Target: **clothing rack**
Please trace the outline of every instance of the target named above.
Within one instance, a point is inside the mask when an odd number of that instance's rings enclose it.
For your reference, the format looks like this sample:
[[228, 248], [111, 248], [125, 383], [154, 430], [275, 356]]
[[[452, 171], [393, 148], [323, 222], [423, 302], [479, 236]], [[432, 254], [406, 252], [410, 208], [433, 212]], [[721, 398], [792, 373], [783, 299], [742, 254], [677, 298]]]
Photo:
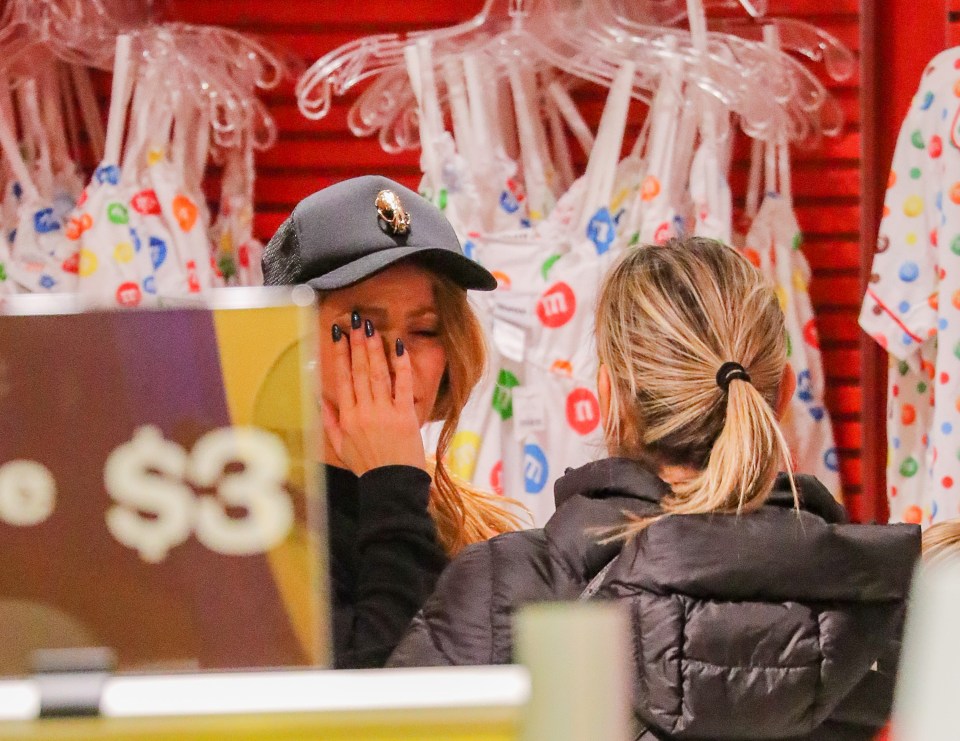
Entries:
[[[860, 123], [859, 98], [863, 79], [827, 85], [838, 98], [848, 122], [840, 139], [828, 140], [818, 149], [796, 151], [793, 172], [795, 199], [814, 274], [812, 286], [828, 377], [828, 405], [835, 423], [848, 508], [853, 519], [859, 519], [867, 498], [860, 494], [862, 482], [870, 478], [861, 464], [861, 448], [865, 429], [861, 413], [862, 372], [854, 298], [859, 292], [857, 275], [860, 269], [860, 207], [861, 134], [871, 126], [867, 113]], [[329, 115], [319, 123], [303, 118], [287, 98], [276, 94], [269, 99], [280, 130], [278, 146], [258, 156], [256, 234], [262, 239], [270, 236], [298, 201], [317, 189], [356, 174], [380, 172], [414, 189], [420, 179], [417, 151], [386, 156], [375, 138], [357, 139], [347, 127], [348, 112], [357, 94], [334, 99]], [[370, 32], [405, 33], [423, 28], [451, 25], [476, 15], [484, 0], [468, 0], [455, 6], [420, 0], [412, 0], [399, 6], [379, 0], [352, 8], [349, 18], [329, 4], [294, 0], [272, 9], [255, 0], [233, 0], [229, 11], [212, 1], [166, 0], [164, 18], [199, 23], [214, 23], [260, 34], [268, 41], [290, 48], [305, 65], [337, 46]], [[858, 0], [840, 0], [826, 9], [819, 0], [791, 0], [790, 4], [770, 3], [769, 13], [798, 18], [816, 17], [816, 22], [853, 49], [858, 48], [862, 12]], [[604, 100], [603, 91], [587, 85], [572, 93], [591, 129], [595, 129]], [[749, 168], [749, 149], [744, 142], [737, 142], [731, 176], [734, 190], [743, 190]], [[632, 143], [640, 126], [639, 116], [630, 117], [626, 139]], [[574, 161], [583, 164], [583, 153], [576, 141], [570, 142]]]

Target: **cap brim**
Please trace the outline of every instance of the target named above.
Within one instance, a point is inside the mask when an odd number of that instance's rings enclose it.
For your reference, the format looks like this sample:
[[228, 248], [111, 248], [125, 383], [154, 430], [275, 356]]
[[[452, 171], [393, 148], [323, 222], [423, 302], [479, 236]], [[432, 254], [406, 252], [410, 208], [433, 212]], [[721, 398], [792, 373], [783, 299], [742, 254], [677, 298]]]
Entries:
[[444, 248], [430, 247], [412, 248], [408, 246], [381, 250], [357, 259], [348, 264], [310, 280], [306, 284], [317, 290], [329, 291], [347, 287], [363, 280], [403, 260], [412, 259], [434, 271], [449, 278], [465, 289], [490, 291], [497, 288], [497, 280], [492, 274], [476, 262], [463, 255]]

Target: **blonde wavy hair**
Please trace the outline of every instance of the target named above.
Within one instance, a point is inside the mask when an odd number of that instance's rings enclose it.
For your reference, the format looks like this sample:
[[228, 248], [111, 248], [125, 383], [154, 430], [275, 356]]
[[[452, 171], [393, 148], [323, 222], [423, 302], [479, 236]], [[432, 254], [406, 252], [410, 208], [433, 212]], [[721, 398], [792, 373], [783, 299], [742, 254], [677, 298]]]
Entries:
[[433, 481], [429, 506], [430, 512], [437, 525], [440, 542], [450, 556], [455, 555], [466, 546], [502, 533], [520, 529], [524, 524], [515, 512], [526, 512], [526, 508], [515, 500], [499, 496], [474, 487], [453, 474], [447, 467], [446, 456], [458, 426], [461, 414], [473, 389], [482, 378], [486, 365], [486, 348], [484, 332], [475, 313], [469, 304], [466, 291], [446, 277], [434, 273], [434, 293], [438, 314], [441, 318], [439, 329], [441, 342], [446, 352], [447, 364], [431, 419], [443, 422], [435, 456], [430, 462]]
[[[484, 331], [468, 301], [466, 291], [451, 280], [426, 268], [433, 278], [434, 294], [439, 322], [439, 338], [445, 350], [447, 363], [430, 421], [443, 421], [435, 454], [427, 458], [428, 471], [432, 479], [428, 509], [437, 527], [439, 541], [448, 555], [453, 557], [468, 545], [485, 540], [502, 533], [521, 529], [524, 525], [517, 513], [527, 513], [526, 508], [516, 500], [481, 490], [456, 476], [448, 469], [446, 458], [463, 410], [472, 391], [482, 377], [486, 367], [486, 348]], [[319, 301], [323, 302], [324, 292], [318, 292]]]
[[[761, 506], [767, 498], [781, 465], [789, 474], [794, 497], [798, 501], [788, 447], [774, 412], [786, 363], [785, 321], [774, 291], [757, 270], [733, 250], [718, 242], [698, 237], [630, 250], [604, 280], [596, 315], [598, 354], [611, 379], [610, 409], [605, 424], [606, 441], [611, 453], [640, 460], [657, 473], [665, 466], [681, 466], [691, 470], [692, 475], [672, 485], [672, 492], [660, 503], [665, 515], [748, 512]], [[725, 391], [717, 382], [717, 372], [725, 362], [737, 362], [745, 368], [751, 380], [733, 379]], [[637, 532], [659, 518], [632, 520], [622, 534]]]
[[960, 558], [960, 519], [953, 519], [932, 525], [925, 530], [922, 536], [922, 557], [925, 564], [937, 563], [948, 559], [952, 560]]

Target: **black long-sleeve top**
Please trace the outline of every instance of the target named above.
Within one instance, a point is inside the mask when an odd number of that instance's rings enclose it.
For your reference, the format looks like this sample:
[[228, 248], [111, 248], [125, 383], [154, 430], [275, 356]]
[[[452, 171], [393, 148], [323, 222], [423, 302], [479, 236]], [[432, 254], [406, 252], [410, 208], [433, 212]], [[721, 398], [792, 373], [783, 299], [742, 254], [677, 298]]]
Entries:
[[334, 609], [333, 622], [335, 666], [339, 668], [381, 668], [432, 590], [448, 560], [437, 538], [435, 523], [427, 511], [430, 483], [429, 474], [417, 468], [397, 465], [377, 468], [359, 477], [344, 469], [326, 465], [331, 564], [331, 585]]

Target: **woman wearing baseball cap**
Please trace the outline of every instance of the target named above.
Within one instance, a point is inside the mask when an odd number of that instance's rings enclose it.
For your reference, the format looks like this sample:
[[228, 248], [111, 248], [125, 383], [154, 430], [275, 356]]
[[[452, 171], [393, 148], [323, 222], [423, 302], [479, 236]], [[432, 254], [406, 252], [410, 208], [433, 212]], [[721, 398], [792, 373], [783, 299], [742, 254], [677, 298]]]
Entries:
[[[454, 230], [436, 207], [410, 190], [381, 176], [363, 176], [333, 185], [302, 200], [267, 245], [262, 262], [266, 285], [307, 284], [319, 293], [321, 401], [325, 434], [321, 459], [326, 466], [331, 550], [335, 663], [338, 668], [382, 666], [427, 597], [448, 560], [467, 545], [520, 526], [509, 501], [456, 482], [443, 463], [468, 396], [482, 375], [486, 357], [483, 332], [467, 301], [466, 289], [493, 290], [497, 282], [483, 267], [464, 256]], [[420, 432], [425, 423], [444, 421], [435, 456], [426, 456]]]

